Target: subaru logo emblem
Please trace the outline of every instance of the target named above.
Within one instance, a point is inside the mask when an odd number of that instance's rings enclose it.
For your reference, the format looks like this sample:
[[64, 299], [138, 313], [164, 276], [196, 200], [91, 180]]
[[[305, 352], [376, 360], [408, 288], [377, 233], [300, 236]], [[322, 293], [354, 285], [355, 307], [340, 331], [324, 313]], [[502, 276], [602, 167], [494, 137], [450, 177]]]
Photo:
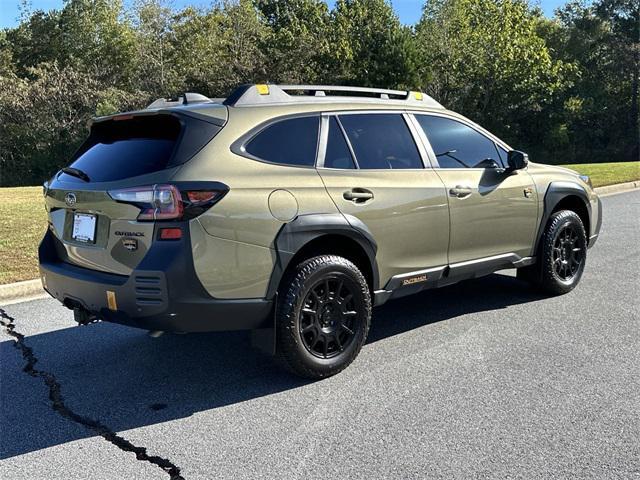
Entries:
[[71, 192], [69, 192], [65, 195], [64, 199], [67, 206], [72, 207], [76, 204], [77, 199], [75, 194]]

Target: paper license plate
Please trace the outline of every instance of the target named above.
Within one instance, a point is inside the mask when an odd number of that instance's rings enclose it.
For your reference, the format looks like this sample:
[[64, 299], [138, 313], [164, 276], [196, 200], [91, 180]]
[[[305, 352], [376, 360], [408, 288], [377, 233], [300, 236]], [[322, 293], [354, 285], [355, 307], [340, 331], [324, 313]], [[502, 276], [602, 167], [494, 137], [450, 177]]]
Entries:
[[91, 214], [75, 213], [74, 218], [72, 236], [73, 240], [89, 243], [95, 243], [96, 220], [96, 216]]

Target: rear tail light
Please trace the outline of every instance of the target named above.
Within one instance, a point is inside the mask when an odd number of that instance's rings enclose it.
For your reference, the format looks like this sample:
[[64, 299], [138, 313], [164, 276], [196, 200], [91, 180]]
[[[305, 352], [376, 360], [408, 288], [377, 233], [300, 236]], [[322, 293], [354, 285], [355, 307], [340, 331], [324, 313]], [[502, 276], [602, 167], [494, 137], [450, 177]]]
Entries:
[[141, 209], [137, 219], [139, 221], [154, 221], [191, 219], [201, 214], [222, 198], [228, 189], [225, 185], [216, 183], [214, 188], [206, 188], [196, 182], [194, 185], [186, 184], [181, 191], [176, 185], [168, 184], [163, 184], [128, 188], [108, 191], [109, 195], [116, 201], [135, 205]]

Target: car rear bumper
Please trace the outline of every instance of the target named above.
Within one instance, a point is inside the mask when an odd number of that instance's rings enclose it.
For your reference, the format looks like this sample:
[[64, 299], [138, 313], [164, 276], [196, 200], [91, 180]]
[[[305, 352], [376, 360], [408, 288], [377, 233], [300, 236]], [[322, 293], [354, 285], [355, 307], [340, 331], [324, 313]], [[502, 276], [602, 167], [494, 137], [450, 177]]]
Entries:
[[62, 261], [58, 258], [54, 243], [58, 241], [49, 230], [40, 245], [40, 274], [46, 291], [69, 308], [78, 308], [102, 320], [150, 330], [194, 332], [257, 329], [266, 325], [272, 313], [272, 301], [261, 299], [218, 299], [211, 297], [201, 285], [194, 272], [188, 237], [176, 242], [155, 242], [138, 267], [128, 276], [119, 275], [86, 269]]

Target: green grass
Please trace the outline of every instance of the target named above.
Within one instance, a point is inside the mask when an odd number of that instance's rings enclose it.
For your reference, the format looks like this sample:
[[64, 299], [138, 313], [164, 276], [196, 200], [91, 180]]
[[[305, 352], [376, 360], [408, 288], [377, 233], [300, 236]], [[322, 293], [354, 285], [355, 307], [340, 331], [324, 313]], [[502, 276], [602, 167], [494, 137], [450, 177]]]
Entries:
[[620, 162], [616, 163], [579, 164], [567, 165], [562, 166], [579, 172], [590, 177], [594, 187], [597, 187], [633, 181], [640, 180], [640, 162]]
[[42, 193], [42, 187], [18, 187], [14, 188], [0, 188], [0, 284], [38, 278], [37, 257], [37, 248], [46, 228], [46, 215]]
[[[0, 188], [0, 284], [9, 283], [24, 280], [38, 278], [37, 259], [37, 248], [46, 227], [46, 218], [41, 187], [18, 187], [14, 188]], [[626, 162], [624, 163], [611, 163], [566, 165], [564, 166], [590, 176], [595, 187], [631, 181], [640, 180], [640, 162]]]

